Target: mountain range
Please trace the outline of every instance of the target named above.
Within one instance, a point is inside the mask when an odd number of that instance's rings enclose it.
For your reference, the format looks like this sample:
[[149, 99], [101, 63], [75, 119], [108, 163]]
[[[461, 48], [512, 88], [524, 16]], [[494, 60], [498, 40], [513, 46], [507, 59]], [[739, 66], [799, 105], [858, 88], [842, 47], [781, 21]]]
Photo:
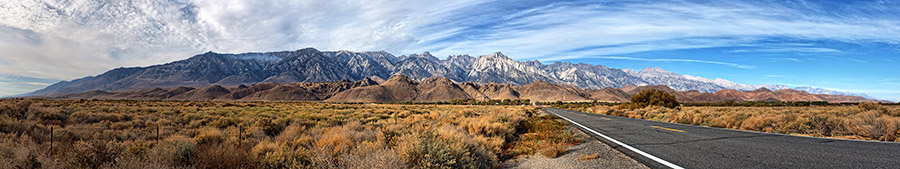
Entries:
[[643, 90], [652, 89], [662, 90], [671, 93], [681, 102], [770, 101], [816, 101], [839, 102], [861, 102], [872, 101], [862, 97], [819, 94], [813, 94], [792, 89], [784, 89], [773, 91], [763, 88], [751, 91], [740, 91], [733, 89], [726, 89], [713, 93], [706, 93], [695, 90], [687, 91], [678, 91], [663, 85], [634, 86], [630, 85], [620, 88], [587, 89], [568, 84], [552, 84], [543, 80], [523, 85], [500, 84], [491, 82], [482, 84], [470, 82], [457, 83], [445, 77], [431, 77], [419, 82], [401, 74], [380, 82], [368, 77], [358, 81], [345, 80], [330, 82], [275, 83], [269, 82], [259, 83], [249, 86], [225, 87], [215, 84], [197, 88], [188, 87], [144, 89], [140, 90], [108, 91], [97, 90], [49, 97], [60, 99], [121, 99], [144, 100], [193, 100], [206, 101], [210, 100], [227, 101], [313, 101], [336, 102], [429, 102], [452, 101], [458, 99], [487, 100], [522, 99], [539, 102], [566, 101], [582, 101], [595, 100], [607, 102], [628, 102], [632, 96]]
[[[453, 82], [471, 82], [475, 84], [485, 84], [492, 83], [518, 86], [541, 82], [553, 84], [563, 84], [586, 89], [623, 88], [631, 86], [664, 85], [676, 91], [695, 91], [703, 93], [712, 93], [726, 89], [735, 89], [739, 91], [750, 91], [762, 88], [774, 90], [790, 89], [786, 86], [778, 85], [755, 85], [739, 84], [723, 79], [709, 79], [687, 75], [682, 75], [657, 68], [646, 68], [640, 71], [628, 69], [619, 69], [581, 63], [559, 62], [544, 64], [538, 61], [516, 61], [500, 52], [476, 57], [465, 55], [451, 55], [444, 59], [439, 59], [428, 52], [397, 57], [385, 51], [355, 52], [347, 51], [322, 51], [312, 48], [300, 49], [302, 50], [259, 53], [225, 54], [209, 52], [174, 62], [146, 67], [116, 68], [99, 75], [59, 82], [42, 89], [26, 94], [28, 96], [56, 96], [93, 91], [117, 91], [183, 87], [190, 88], [198, 88], [213, 85], [231, 87], [264, 83], [329, 82], [370, 80], [375, 82], [390, 78], [396, 75], [403, 75], [414, 81], [424, 81], [430, 77], [445, 78]], [[816, 88], [795, 88], [814, 94], [858, 95]]]

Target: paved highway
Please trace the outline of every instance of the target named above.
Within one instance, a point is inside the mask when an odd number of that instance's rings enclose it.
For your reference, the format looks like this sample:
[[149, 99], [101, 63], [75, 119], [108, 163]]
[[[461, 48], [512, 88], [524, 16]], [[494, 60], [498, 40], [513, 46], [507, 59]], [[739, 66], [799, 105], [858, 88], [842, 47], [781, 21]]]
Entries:
[[551, 108], [544, 108], [549, 112], [564, 118], [592, 135], [653, 168], [821, 168], [900, 168], [900, 143], [878, 142], [806, 137], [715, 128], [653, 121], [588, 113]]

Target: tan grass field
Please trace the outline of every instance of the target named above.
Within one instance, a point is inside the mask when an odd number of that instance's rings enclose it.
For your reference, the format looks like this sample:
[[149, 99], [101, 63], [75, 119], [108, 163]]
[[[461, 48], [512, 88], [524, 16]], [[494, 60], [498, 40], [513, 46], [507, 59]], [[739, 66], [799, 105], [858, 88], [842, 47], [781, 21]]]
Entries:
[[627, 106], [593, 105], [586, 106], [574, 105], [557, 105], [556, 107], [579, 111], [659, 121], [715, 127], [776, 133], [823, 137], [900, 142], [900, 106], [894, 105], [880, 105], [876, 103], [864, 103], [859, 105], [847, 106], [811, 106], [789, 107], [688, 107], [683, 106], [673, 109], [669, 109], [656, 106], [631, 110]]
[[532, 106], [405, 105], [334, 104], [316, 103], [265, 103], [261, 102], [239, 103], [211, 102], [139, 101], [46, 100], [25, 99], [0, 99], [0, 164], [10, 168], [495, 168], [503, 160], [538, 152], [555, 155], [559, 149], [578, 142], [571, 132], [565, 132], [563, 122], [550, 116], [542, 116], [537, 113], [539, 109]]

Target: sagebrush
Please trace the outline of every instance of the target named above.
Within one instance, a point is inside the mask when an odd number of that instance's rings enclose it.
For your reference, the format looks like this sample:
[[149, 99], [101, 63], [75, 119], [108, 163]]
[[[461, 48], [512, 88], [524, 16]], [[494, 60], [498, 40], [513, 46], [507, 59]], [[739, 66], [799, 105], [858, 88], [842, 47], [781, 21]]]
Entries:
[[[525, 106], [408, 105], [332, 104], [316, 103], [262, 102], [205, 102], [137, 101], [59, 100], [25, 99], [2, 99], [0, 103], [0, 163], [10, 168], [495, 168], [503, 160], [535, 151], [511, 151], [524, 145], [523, 141], [567, 145], [571, 143], [572, 133], [563, 132], [558, 121], [538, 121], [537, 107]], [[555, 133], [553, 138], [534, 138], [525, 136], [534, 125], [549, 126], [544, 133]]]

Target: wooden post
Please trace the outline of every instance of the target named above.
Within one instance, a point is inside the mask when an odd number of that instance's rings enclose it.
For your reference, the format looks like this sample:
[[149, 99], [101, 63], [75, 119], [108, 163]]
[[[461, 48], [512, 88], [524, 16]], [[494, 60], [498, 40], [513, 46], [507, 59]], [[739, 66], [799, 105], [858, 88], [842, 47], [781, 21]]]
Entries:
[[242, 143], [242, 136], [243, 130], [242, 126], [239, 126], [239, 147]]
[[51, 125], [50, 130], [51, 130], [50, 133], [50, 148], [48, 154], [52, 155], [53, 150], [53, 146], [54, 132], [53, 133], [54, 129]]
[[159, 142], [159, 139], [160, 135], [159, 137], [160, 132], [159, 134], [160, 130], [158, 125], [157, 125], [156, 140], [158, 146]]

